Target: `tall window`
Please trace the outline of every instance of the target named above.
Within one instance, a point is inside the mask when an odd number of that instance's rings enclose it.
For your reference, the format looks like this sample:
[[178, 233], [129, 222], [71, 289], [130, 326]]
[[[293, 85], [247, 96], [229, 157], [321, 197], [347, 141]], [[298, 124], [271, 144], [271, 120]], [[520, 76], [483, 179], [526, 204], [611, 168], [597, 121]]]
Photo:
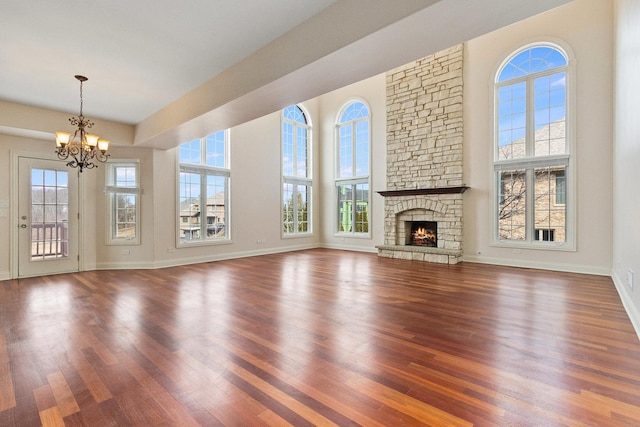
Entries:
[[282, 224], [284, 236], [311, 233], [311, 191], [312, 187], [310, 157], [310, 126], [304, 113], [300, 107], [293, 105], [284, 109], [282, 113], [282, 173], [283, 177], [282, 198]]
[[568, 57], [557, 47], [546, 44], [527, 47], [513, 54], [497, 73], [495, 87], [496, 137], [494, 163], [497, 190], [496, 205], [497, 241], [502, 242], [518, 243], [536, 246], [570, 246], [572, 223], [568, 214], [572, 208], [566, 205], [571, 198], [566, 195], [570, 188], [570, 173], [571, 161], [567, 131], [568, 103]]
[[228, 148], [228, 131], [221, 131], [181, 144], [179, 148], [178, 234], [178, 245], [186, 245], [196, 243], [224, 241], [229, 239], [228, 219], [229, 215], [229, 186], [230, 174]]
[[369, 181], [370, 133], [370, 115], [368, 107], [362, 101], [356, 101], [347, 105], [341, 112], [337, 125], [337, 176], [335, 182], [337, 189], [337, 201], [338, 233], [369, 233], [369, 227], [370, 185]]
[[136, 244], [140, 243], [139, 220], [140, 205], [139, 200], [140, 189], [139, 182], [139, 164], [135, 161], [112, 161], [107, 163], [106, 176], [106, 189], [109, 217], [109, 224], [107, 228], [107, 244]]

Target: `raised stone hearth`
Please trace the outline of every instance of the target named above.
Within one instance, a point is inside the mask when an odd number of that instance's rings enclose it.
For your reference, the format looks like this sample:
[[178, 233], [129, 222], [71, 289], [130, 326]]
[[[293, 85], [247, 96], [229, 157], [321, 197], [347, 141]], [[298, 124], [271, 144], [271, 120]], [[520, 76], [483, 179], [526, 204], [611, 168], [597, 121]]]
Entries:
[[[377, 246], [379, 256], [450, 264], [456, 264], [462, 260], [462, 237], [463, 205], [462, 194], [467, 188], [462, 181], [462, 152], [463, 130], [462, 105], [462, 67], [463, 53], [462, 44], [406, 65], [387, 74], [387, 190], [378, 192], [384, 197], [385, 213], [385, 233], [384, 244]], [[411, 221], [437, 222], [437, 247], [431, 247], [408, 244], [407, 225]]]

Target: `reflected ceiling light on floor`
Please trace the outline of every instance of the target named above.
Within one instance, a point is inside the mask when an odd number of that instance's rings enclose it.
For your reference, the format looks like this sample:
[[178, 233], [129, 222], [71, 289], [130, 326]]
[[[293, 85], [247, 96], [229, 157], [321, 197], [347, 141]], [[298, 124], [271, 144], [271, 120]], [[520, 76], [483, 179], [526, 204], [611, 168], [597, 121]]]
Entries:
[[67, 166], [79, 168], [79, 172], [97, 167], [93, 160], [104, 162], [110, 157], [106, 154], [110, 140], [101, 139], [96, 135], [86, 133], [85, 129], [89, 129], [95, 124], [83, 116], [83, 93], [82, 88], [83, 82], [88, 80], [86, 76], [76, 75], [75, 78], [80, 81], [80, 112], [79, 116], [69, 118], [71, 125], [77, 127], [72, 138], [70, 133], [60, 131], [56, 132], [56, 152], [59, 159], [66, 160], [71, 156], [72, 160], [67, 163]]

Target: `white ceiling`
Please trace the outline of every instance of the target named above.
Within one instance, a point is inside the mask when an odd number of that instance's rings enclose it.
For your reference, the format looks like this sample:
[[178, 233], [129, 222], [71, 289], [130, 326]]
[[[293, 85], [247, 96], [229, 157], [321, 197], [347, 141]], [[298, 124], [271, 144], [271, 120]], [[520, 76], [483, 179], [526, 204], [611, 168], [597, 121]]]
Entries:
[[[81, 74], [90, 78], [84, 85], [84, 112], [86, 116], [135, 126], [133, 140], [119, 143], [167, 148], [187, 139], [241, 123], [382, 72], [570, 1], [565, 0], [123, 0], [0, 0], [0, 100], [77, 114], [79, 107], [79, 84], [74, 75]], [[31, 131], [52, 132], [45, 124], [32, 124]], [[12, 123], [4, 123], [3, 129], [11, 129]]]
[[79, 108], [79, 84], [74, 75], [81, 74], [90, 78], [84, 85], [85, 113], [94, 117], [132, 124], [137, 123], [293, 28], [330, 5], [334, 0], [23, 0], [3, 0], [0, 4], [0, 46], [1, 76], [0, 99], [75, 113]]

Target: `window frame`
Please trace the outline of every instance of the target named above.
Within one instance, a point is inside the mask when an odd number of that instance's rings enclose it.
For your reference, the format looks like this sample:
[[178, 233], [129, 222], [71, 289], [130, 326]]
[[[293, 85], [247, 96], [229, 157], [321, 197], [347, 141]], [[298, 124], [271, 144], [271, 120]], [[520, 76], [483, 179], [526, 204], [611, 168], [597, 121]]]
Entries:
[[[523, 45], [507, 54], [493, 75], [492, 83], [493, 87], [493, 147], [492, 230], [492, 246], [531, 249], [570, 251], [576, 251], [576, 220], [575, 213], [576, 199], [575, 184], [576, 180], [575, 151], [575, 65], [574, 56], [570, 48], [560, 41], [544, 40]], [[522, 82], [532, 83], [539, 78], [553, 75], [561, 72], [565, 72], [565, 154], [534, 155], [534, 117], [535, 113], [533, 92], [534, 84], [527, 84], [526, 93], [526, 119], [525, 156], [521, 158], [499, 160], [499, 92], [500, 88]], [[536, 240], [537, 229], [535, 215], [535, 173], [538, 168], [564, 167], [564, 186], [565, 204], [555, 203], [551, 206], [565, 206], [565, 242]], [[499, 208], [501, 201], [501, 184], [500, 173], [504, 171], [526, 169], [526, 186], [527, 196], [525, 225], [526, 231], [524, 240], [501, 239], [499, 232]], [[519, 54], [536, 47], [545, 47], [555, 49], [566, 58], [566, 65], [536, 72], [499, 82], [499, 78], [506, 65]]]
[[[113, 159], [106, 163], [105, 176], [105, 191], [107, 207], [107, 222], [105, 240], [106, 245], [141, 245], [140, 226], [141, 199], [140, 178], [140, 163], [138, 159], [130, 160], [117, 160]], [[115, 237], [116, 228], [114, 222], [117, 218], [116, 207], [116, 199], [118, 194], [134, 195], [136, 201], [135, 205], [135, 237], [131, 238]], [[129, 186], [118, 186], [115, 181], [116, 169], [122, 167], [135, 168], [135, 184], [133, 187]]]
[[[372, 112], [369, 103], [360, 98], [353, 98], [346, 102], [340, 109], [336, 117], [334, 139], [335, 143], [334, 156], [335, 161], [334, 180], [334, 200], [336, 204], [334, 235], [340, 237], [371, 238], [372, 220], [371, 208], [372, 204], [371, 179], [372, 151]], [[354, 225], [358, 224], [357, 215], [358, 209], [352, 209], [352, 214], [350, 219], [351, 231], [340, 231], [341, 222], [341, 201], [340, 196], [342, 192], [341, 188], [349, 185], [353, 186], [351, 201], [351, 206], [358, 206], [358, 186], [366, 185], [367, 197], [366, 201], [367, 211], [366, 231], [356, 232]], [[340, 152], [341, 147], [340, 130], [347, 124], [351, 125], [353, 139], [351, 153], [353, 174], [349, 176], [342, 176]], [[358, 160], [357, 155], [357, 124], [367, 121], [367, 174], [356, 175]], [[362, 103], [367, 110], [367, 116], [342, 122], [342, 117], [348, 108], [355, 103]]]
[[[281, 207], [280, 211], [281, 219], [281, 234], [282, 238], [290, 238], [307, 237], [313, 234], [313, 223], [312, 219], [313, 205], [313, 181], [312, 126], [309, 113], [302, 104], [291, 104], [280, 111], [281, 124], [280, 128], [281, 136], [280, 140], [281, 156]], [[286, 122], [293, 127], [292, 162], [292, 167], [293, 175], [286, 175], [284, 169], [285, 155], [284, 142], [284, 128]], [[298, 147], [296, 143], [299, 128], [304, 128], [306, 132], [306, 176], [297, 176]], [[292, 225], [293, 231], [285, 231], [285, 185], [292, 185], [292, 191], [293, 208], [292, 217], [293, 223]], [[299, 191], [298, 186], [305, 186], [307, 204], [306, 215], [307, 231], [298, 231], [299, 225], [299, 216], [301, 212], [297, 203]], [[299, 109], [305, 119], [305, 123], [286, 118], [284, 115], [286, 109], [295, 107]]]
[[[215, 245], [232, 243], [231, 236], [230, 198], [231, 178], [230, 151], [230, 129], [225, 129], [186, 142], [177, 147], [176, 152], [176, 227], [175, 232], [177, 248]], [[200, 176], [199, 201], [199, 215], [207, 209], [207, 177], [224, 177], [224, 236], [217, 238], [207, 238], [207, 230], [208, 220], [199, 220], [199, 236], [204, 236], [194, 240], [182, 239], [181, 232], [184, 222], [181, 213], [181, 179], [183, 172]], [[224, 132], [224, 167], [206, 165], [207, 157], [207, 139], [220, 132]], [[181, 162], [180, 149], [184, 144], [191, 144], [198, 140], [200, 144], [199, 163]]]

